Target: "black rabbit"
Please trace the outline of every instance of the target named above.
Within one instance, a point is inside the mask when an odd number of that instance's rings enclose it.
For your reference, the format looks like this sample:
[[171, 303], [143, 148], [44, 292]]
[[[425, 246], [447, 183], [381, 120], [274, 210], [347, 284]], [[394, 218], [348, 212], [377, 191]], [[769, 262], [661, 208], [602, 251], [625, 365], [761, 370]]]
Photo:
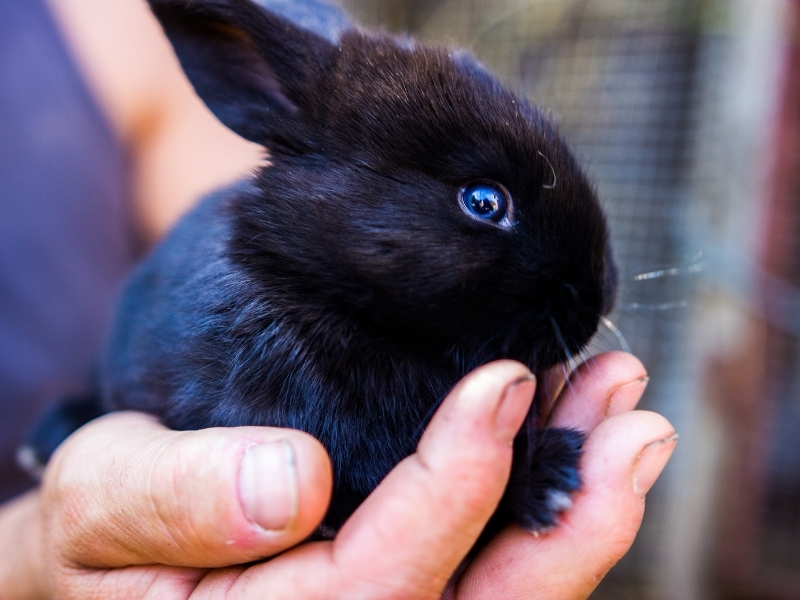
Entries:
[[[446, 393], [471, 369], [497, 358], [513, 358], [539, 373], [583, 348], [613, 301], [616, 280], [604, 216], [591, 186], [553, 125], [528, 101], [506, 90], [468, 54], [353, 29], [315, 33], [249, 0], [149, 0], [198, 94], [223, 123], [242, 136], [269, 148], [271, 162], [247, 181], [209, 197], [184, 219], [134, 274], [120, 304], [114, 330], [97, 372], [102, 410], [135, 409], [158, 415], [166, 425], [178, 429], [267, 424], [305, 430], [320, 440], [330, 453], [336, 477], [332, 504], [318, 535], [331, 535], [395, 465], [414, 450], [423, 429]], [[525, 429], [517, 438], [512, 478], [493, 525], [512, 521], [532, 531], [551, 526], [580, 482], [578, 470], [582, 434], [568, 429]]]

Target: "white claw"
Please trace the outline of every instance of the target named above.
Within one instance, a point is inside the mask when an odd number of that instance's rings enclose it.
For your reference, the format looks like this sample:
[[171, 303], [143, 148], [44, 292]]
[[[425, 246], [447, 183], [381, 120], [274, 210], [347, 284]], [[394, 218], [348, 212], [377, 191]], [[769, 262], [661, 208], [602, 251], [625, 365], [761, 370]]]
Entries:
[[555, 513], [564, 512], [572, 507], [572, 500], [569, 494], [563, 491], [557, 490], [549, 490], [547, 500], [547, 505], [550, 510]]

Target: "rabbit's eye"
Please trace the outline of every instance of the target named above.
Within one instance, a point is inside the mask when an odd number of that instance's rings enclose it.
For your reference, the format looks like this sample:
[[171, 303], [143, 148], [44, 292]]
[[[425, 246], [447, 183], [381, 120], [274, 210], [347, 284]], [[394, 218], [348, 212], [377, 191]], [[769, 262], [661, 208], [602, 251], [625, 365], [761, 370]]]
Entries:
[[492, 221], [498, 223], [504, 220], [508, 211], [508, 199], [506, 191], [498, 185], [486, 183], [477, 183], [464, 188], [461, 192], [461, 200], [468, 213], [482, 220]]

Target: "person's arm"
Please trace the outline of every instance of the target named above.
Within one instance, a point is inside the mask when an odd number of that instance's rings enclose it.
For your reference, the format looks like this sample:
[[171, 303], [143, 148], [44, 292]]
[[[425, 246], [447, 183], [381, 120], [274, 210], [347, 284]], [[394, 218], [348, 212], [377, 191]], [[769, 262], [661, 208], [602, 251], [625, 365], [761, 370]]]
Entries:
[[98, 102], [128, 153], [131, 163], [131, 189], [143, 236], [150, 242], [158, 240], [176, 220], [201, 197], [214, 189], [250, 173], [264, 158], [264, 149], [242, 139], [221, 124], [197, 97], [184, 75], [170, 46], [144, 0], [47, 0], [72, 52]]
[[[328, 459], [318, 442], [299, 432], [252, 427], [185, 432], [169, 431], [148, 417], [132, 413], [114, 414], [92, 423], [69, 438], [48, 467], [41, 491], [0, 509], [0, 557], [0, 586], [4, 599], [70, 597], [187, 599], [193, 597], [282, 598], [402, 598], [408, 600], [434, 598], [586, 598], [609, 568], [628, 550], [642, 519], [644, 496], [669, 458], [675, 443], [673, 427], [657, 414], [631, 411], [644, 389], [644, 370], [636, 359], [620, 352], [597, 357], [591, 369], [579, 370], [563, 393], [551, 422], [590, 430], [582, 466], [585, 485], [556, 529], [536, 537], [511, 525], [470, 563], [458, 580], [447, 582], [472, 545], [502, 496], [511, 463], [511, 441], [530, 405], [534, 387], [524, 366], [506, 360], [482, 367], [463, 380], [446, 399], [423, 436], [417, 452], [399, 464], [349, 520], [334, 541], [297, 545], [323, 516], [331, 484]], [[223, 568], [275, 555], [287, 550], [269, 562]]]
[[41, 582], [37, 581], [37, 575], [45, 572], [42, 539], [40, 524], [41, 499], [38, 490], [26, 494], [0, 506], [0, 562], [0, 599], [5, 600], [44, 598]]

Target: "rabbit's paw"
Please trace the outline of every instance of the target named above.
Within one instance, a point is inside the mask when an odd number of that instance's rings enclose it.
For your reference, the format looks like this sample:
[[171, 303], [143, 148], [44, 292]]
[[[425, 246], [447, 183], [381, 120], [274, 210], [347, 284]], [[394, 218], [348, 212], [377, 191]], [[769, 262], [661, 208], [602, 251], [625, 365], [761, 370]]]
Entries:
[[573, 429], [549, 428], [518, 434], [514, 444], [514, 455], [509, 483], [502, 501], [504, 511], [510, 521], [535, 534], [555, 527], [558, 515], [572, 507], [571, 494], [580, 488], [579, 462], [585, 435]]

